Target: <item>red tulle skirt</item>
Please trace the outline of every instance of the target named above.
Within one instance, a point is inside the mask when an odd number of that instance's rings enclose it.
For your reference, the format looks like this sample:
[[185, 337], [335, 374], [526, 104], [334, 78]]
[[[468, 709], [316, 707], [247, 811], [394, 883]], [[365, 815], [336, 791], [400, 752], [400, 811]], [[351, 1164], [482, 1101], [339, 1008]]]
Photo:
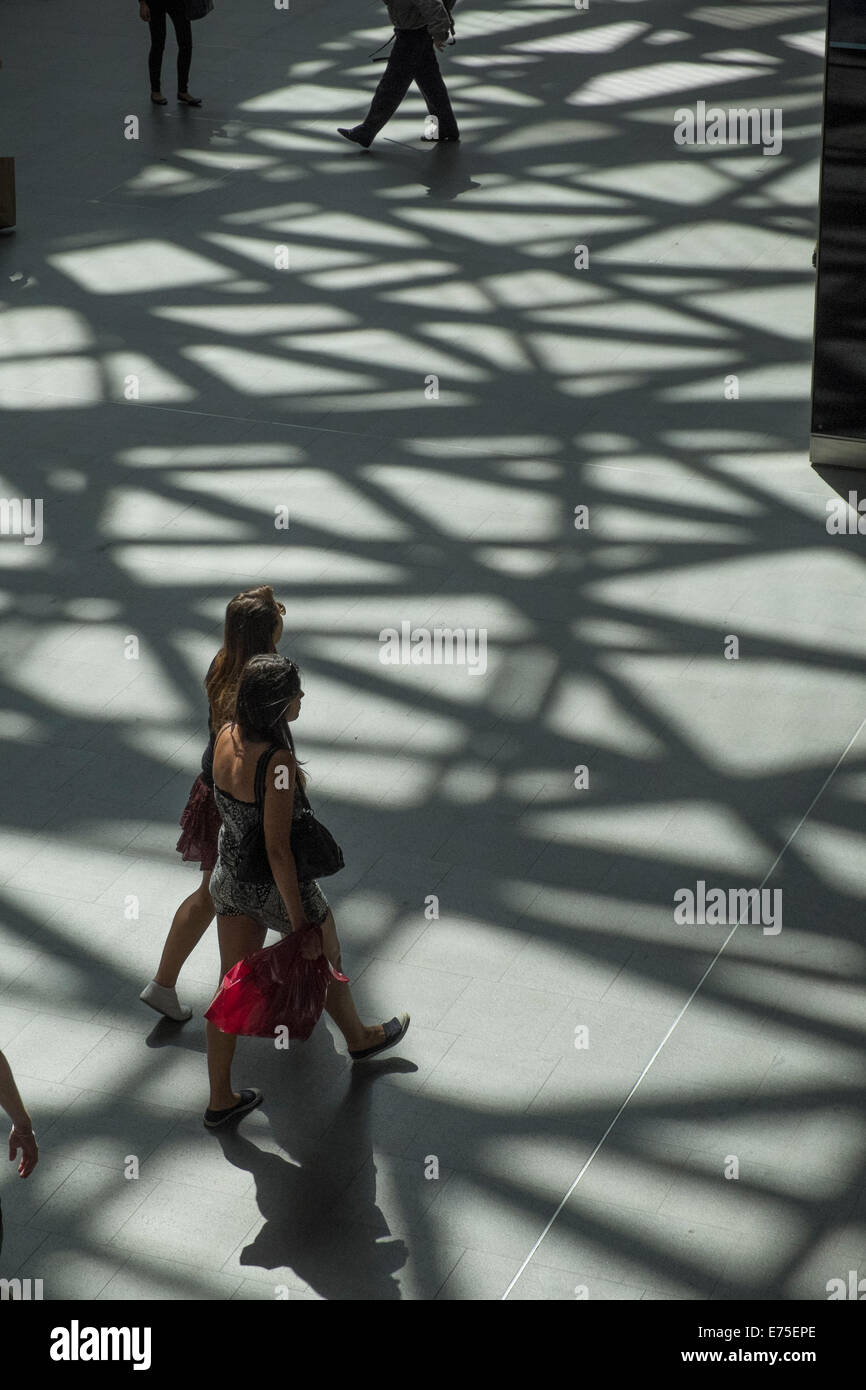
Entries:
[[193, 784], [186, 806], [180, 819], [182, 832], [176, 847], [185, 861], [199, 861], [203, 871], [212, 870], [216, 865], [218, 839], [221, 823], [212, 788], [205, 783], [200, 775]]
[[324, 954], [313, 960], [306, 959], [300, 952], [301, 942], [307, 931], [316, 931], [322, 940], [321, 926], [311, 924], [306, 930], [287, 933], [275, 944], [252, 953], [234, 965], [224, 976], [220, 989], [204, 1016], [224, 1033], [274, 1038], [279, 1027], [285, 1027], [290, 1040], [307, 1040], [324, 1008], [330, 977], [346, 983], [347, 978], [331, 966]]

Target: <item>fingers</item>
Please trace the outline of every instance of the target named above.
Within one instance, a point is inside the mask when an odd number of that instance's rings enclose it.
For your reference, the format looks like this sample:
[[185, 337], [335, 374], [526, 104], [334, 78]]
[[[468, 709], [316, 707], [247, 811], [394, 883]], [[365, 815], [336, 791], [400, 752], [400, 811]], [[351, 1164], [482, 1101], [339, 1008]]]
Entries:
[[38, 1149], [34, 1138], [24, 1143], [21, 1137], [15, 1136], [13, 1131], [9, 1143], [9, 1158], [13, 1162], [20, 1148], [21, 1156], [17, 1169], [19, 1176], [26, 1177], [33, 1171], [38, 1160]]

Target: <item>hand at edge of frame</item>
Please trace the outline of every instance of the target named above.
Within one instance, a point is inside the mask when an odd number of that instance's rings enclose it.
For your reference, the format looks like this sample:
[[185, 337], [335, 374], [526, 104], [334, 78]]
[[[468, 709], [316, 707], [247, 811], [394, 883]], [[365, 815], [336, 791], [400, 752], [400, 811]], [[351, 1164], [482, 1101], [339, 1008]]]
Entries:
[[21, 1150], [21, 1157], [18, 1167], [19, 1176], [26, 1178], [34, 1169], [38, 1160], [38, 1148], [35, 1135], [32, 1127], [28, 1130], [18, 1130], [13, 1126], [9, 1139], [9, 1159], [13, 1162], [19, 1149]]

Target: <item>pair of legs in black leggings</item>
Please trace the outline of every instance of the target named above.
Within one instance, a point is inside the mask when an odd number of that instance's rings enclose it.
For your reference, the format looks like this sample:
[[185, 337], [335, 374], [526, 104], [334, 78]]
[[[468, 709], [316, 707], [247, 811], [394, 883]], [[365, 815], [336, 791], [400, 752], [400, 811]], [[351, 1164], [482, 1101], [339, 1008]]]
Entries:
[[357, 130], [364, 140], [371, 141], [398, 109], [414, 79], [426, 103], [428, 112], [438, 118], [440, 139], [453, 140], [459, 137], [458, 127], [438, 64], [431, 36], [425, 27], [418, 29], [398, 29], [388, 64], [375, 92], [368, 115]]
[[151, 45], [149, 56], [149, 70], [152, 93], [161, 92], [161, 70], [166, 38], [166, 15], [170, 16], [176, 35], [178, 47], [177, 69], [178, 95], [187, 93], [192, 51], [192, 38], [191, 23], [182, 0], [149, 0]]

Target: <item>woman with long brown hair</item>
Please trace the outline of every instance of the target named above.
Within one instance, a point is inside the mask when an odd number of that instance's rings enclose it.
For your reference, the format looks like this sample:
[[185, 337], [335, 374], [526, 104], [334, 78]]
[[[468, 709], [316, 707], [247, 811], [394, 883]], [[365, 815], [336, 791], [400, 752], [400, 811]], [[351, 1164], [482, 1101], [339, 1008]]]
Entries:
[[175, 986], [180, 970], [214, 918], [215, 912], [209, 889], [211, 874], [217, 859], [217, 843], [221, 822], [214, 798], [212, 769], [215, 734], [233, 713], [238, 683], [245, 663], [252, 656], [275, 652], [283, 631], [284, 605], [276, 601], [271, 586], [260, 586], [235, 595], [226, 608], [223, 644], [204, 678], [209, 708], [209, 741], [202, 757], [202, 770], [193, 785], [180, 821], [182, 833], [176, 847], [185, 861], [199, 862], [202, 875], [198, 888], [186, 898], [175, 913], [156, 974], [139, 997], [157, 1011], [177, 1021], [187, 1021], [193, 1012], [179, 1003]]

